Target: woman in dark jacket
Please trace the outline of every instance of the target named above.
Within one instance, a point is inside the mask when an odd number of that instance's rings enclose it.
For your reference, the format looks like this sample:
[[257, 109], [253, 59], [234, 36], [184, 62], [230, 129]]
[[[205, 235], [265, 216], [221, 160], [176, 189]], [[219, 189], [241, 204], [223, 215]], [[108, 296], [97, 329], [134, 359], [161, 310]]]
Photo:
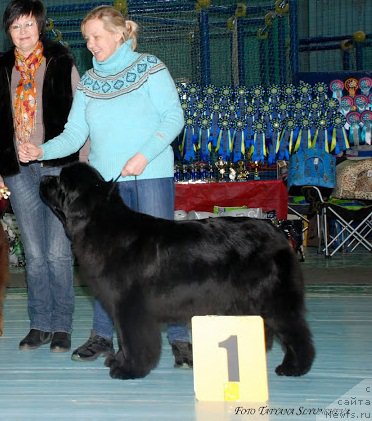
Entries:
[[39, 145], [59, 134], [63, 129], [72, 103], [73, 93], [79, 80], [79, 75], [68, 50], [61, 44], [49, 41], [45, 37], [46, 12], [43, 3], [39, 0], [11, 0], [3, 14], [3, 26], [15, 47], [3, 54], [0, 58], [0, 187], [7, 186], [11, 193], [10, 202], [18, 224], [25, 253], [28, 294], [28, 309], [30, 320], [30, 331], [18, 346], [22, 350], [34, 349], [44, 344], [51, 343], [50, 347], [52, 352], [64, 352], [69, 350], [71, 346], [72, 317], [74, 308], [74, 297], [71, 247], [61, 223], [51, 211], [41, 200], [39, 194], [39, 185], [42, 175], [57, 175], [62, 165], [78, 159], [77, 153], [61, 159], [23, 164], [19, 162], [17, 146], [25, 142], [29, 142]]

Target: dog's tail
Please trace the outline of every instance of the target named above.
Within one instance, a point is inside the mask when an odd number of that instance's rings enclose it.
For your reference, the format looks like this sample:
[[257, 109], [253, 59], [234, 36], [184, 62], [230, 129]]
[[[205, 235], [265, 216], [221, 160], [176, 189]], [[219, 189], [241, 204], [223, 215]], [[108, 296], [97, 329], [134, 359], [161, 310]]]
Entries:
[[279, 250], [274, 257], [278, 271], [278, 277], [281, 283], [283, 283], [289, 287], [297, 295], [298, 302], [303, 302], [304, 280], [300, 262], [299, 262], [295, 252], [291, 246], [289, 246]]

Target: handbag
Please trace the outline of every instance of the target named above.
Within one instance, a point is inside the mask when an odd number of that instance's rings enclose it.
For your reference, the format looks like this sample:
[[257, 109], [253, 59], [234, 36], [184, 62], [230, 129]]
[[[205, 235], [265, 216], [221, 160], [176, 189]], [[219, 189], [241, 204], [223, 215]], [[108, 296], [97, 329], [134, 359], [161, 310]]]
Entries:
[[322, 147], [316, 145], [311, 148], [301, 148], [290, 156], [288, 168], [288, 177], [287, 181], [288, 189], [292, 186], [302, 186], [307, 185], [330, 188], [334, 188], [336, 184], [336, 158]]

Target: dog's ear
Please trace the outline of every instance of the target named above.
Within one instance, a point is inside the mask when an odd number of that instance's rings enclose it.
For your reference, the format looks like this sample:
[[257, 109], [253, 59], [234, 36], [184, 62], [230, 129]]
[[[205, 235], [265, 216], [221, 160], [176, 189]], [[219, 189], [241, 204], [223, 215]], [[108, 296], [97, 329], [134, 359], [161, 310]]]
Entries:
[[112, 181], [105, 181], [101, 174], [95, 169], [89, 165], [84, 163], [74, 163], [62, 169], [59, 179], [61, 188], [65, 195], [65, 211], [69, 218], [83, 218], [87, 217], [98, 207], [102, 204], [107, 201], [115, 187], [116, 183]]
[[95, 196], [109, 190], [111, 186], [108, 181], [107, 183], [99, 172], [88, 164], [77, 162], [69, 165], [63, 168], [60, 175], [60, 182], [66, 192], [70, 196], [75, 194], [79, 196], [83, 195], [92, 194]]

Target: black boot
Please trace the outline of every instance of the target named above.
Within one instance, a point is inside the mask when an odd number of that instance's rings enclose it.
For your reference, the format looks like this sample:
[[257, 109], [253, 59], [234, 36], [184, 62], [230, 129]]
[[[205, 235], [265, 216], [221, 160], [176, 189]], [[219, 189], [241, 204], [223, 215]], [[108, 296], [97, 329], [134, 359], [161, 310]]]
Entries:
[[71, 348], [71, 336], [69, 333], [63, 332], [54, 332], [53, 335], [50, 347], [51, 352], [66, 352], [70, 350]]
[[190, 342], [180, 341], [175, 341], [170, 345], [172, 346], [172, 350], [175, 360], [174, 368], [175, 367], [181, 367], [185, 365], [191, 368], [193, 367], [193, 362], [192, 345]]
[[42, 345], [46, 344], [50, 342], [52, 338], [52, 334], [50, 332], [46, 332], [39, 330], [35, 329], [31, 329], [27, 336], [19, 343], [19, 349], [23, 351], [36, 349]]

